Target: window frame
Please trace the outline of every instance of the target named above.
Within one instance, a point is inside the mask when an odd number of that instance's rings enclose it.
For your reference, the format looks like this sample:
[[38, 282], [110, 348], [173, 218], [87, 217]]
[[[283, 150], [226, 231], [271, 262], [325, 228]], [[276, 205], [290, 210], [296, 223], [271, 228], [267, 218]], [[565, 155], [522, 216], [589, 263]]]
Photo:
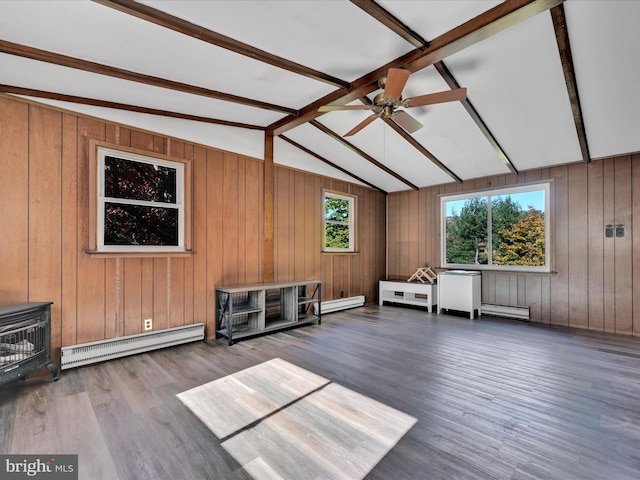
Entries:
[[[327, 190], [323, 190], [322, 203], [322, 251], [328, 253], [356, 253], [356, 206], [357, 196], [346, 193]], [[327, 197], [337, 199], [346, 200], [349, 204], [349, 222], [327, 221], [325, 213], [325, 202]], [[327, 247], [327, 237], [326, 235], [328, 223], [337, 224], [347, 224], [349, 231], [349, 247], [345, 248]]]
[[[153, 152], [148, 152], [100, 141], [90, 140], [90, 209], [89, 246], [87, 253], [97, 255], [135, 257], [154, 256], [187, 256], [191, 254], [191, 196], [192, 188], [191, 161]], [[157, 203], [164, 208], [174, 208], [178, 210], [178, 245], [104, 245], [104, 203], [110, 201], [110, 197], [105, 196], [104, 160], [106, 156], [115, 157], [130, 161], [170, 167], [176, 169], [176, 203]], [[133, 205], [146, 203], [133, 200], [129, 202], [122, 199], [116, 199], [117, 203], [123, 203]]]
[[[442, 268], [453, 269], [482, 270], [529, 273], [551, 273], [553, 262], [552, 235], [552, 212], [551, 197], [553, 181], [549, 181], [503, 186], [499, 188], [468, 192], [440, 195], [440, 235], [441, 239], [440, 246], [440, 264]], [[492, 263], [493, 252], [491, 248], [488, 249], [488, 264], [469, 264], [447, 263], [446, 256], [447, 237], [446, 232], [447, 223], [446, 204], [450, 201], [483, 198], [487, 198], [487, 244], [492, 245], [492, 220], [491, 211], [492, 197], [501, 196], [506, 196], [535, 191], [544, 191], [545, 259], [545, 265], [537, 266], [511, 265], [496, 265]]]

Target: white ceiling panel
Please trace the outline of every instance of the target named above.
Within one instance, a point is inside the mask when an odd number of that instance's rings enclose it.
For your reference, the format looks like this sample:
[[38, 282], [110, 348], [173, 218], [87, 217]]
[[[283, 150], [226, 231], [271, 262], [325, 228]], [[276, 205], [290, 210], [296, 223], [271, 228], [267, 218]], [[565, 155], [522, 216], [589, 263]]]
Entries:
[[576, 73], [579, 92], [591, 156], [595, 158], [640, 151], [640, 142], [638, 114], [640, 110], [640, 62], [637, 57], [640, 44], [640, 30], [637, 25], [640, 18], [640, 1], [626, 1], [592, 2], [568, 2], [566, 6], [567, 23]]
[[274, 163], [281, 165], [332, 178], [362, 185], [366, 185], [353, 177], [307, 153], [295, 146], [277, 137], [274, 142]]
[[428, 41], [438, 37], [459, 25], [467, 21], [502, 2], [494, 0], [458, 0], [453, 2], [449, 0], [430, 0], [426, 2], [411, 0], [379, 0], [378, 3], [424, 39]]
[[551, 19], [547, 11], [518, 25], [481, 42], [447, 59], [446, 63], [460, 84], [469, 87], [469, 98], [518, 170], [532, 169], [548, 165], [576, 162], [582, 159]]
[[153, 76], [296, 109], [302, 107], [334, 90], [331, 86], [234, 53], [92, 2], [26, 2], [3, 2], [0, 18], [0, 31], [4, 40]]
[[282, 118], [284, 114], [264, 109], [226, 102], [207, 97], [199, 96], [97, 74], [0, 53], [0, 83], [3, 84], [84, 97], [94, 99], [188, 114], [229, 121], [265, 126]]
[[[312, 149], [313, 151], [357, 176], [368, 181], [376, 187], [387, 192], [406, 190], [411, 187], [363, 158], [349, 149], [344, 147], [337, 141], [328, 136], [315, 127], [309, 124], [304, 124], [287, 132], [286, 136], [305, 147]], [[386, 162], [377, 159], [381, 164]]]
[[350, 2], [342, 0], [267, 1], [243, 0], [218, 0], [214, 2], [197, 1], [144, 1], [146, 4], [237, 40], [254, 46], [268, 52], [350, 82], [413, 49], [410, 45]]

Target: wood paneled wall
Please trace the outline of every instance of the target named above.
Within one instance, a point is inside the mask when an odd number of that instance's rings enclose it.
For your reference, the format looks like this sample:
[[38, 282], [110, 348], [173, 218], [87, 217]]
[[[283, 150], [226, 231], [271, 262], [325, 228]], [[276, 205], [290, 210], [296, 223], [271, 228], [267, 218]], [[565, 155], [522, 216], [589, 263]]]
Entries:
[[[482, 272], [482, 302], [530, 306], [532, 321], [630, 335], [640, 335], [640, 271], [640, 155], [636, 154], [594, 161], [589, 164], [580, 163], [476, 180], [463, 183], [390, 194], [388, 201], [389, 220], [388, 233], [388, 275], [408, 277], [417, 267], [426, 265], [440, 266], [440, 225], [439, 198], [440, 194], [460, 192], [553, 178], [552, 198], [554, 274], [527, 274]], [[608, 224], [625, 226], [625, 237], [604, 238], [604, 227]]]
[[[215, 286], [263, 282], [264, 274], [264, 162], [229, 153], [11, 98], [0, 96], [0, 220], [0, 304], [5, 305], [30, 301], [52, 301], [52, 345], [59, 355], [59, 347], [142, 332], [143, 319], [153, 318], [154, 330], [205, 321], [209, 338], [214, 334]], [[384, 274], [384, 236], [385, 196], [381, 193], [309, 174], [276, 167], [276, 280], [321, 278], [324, 299], [337, 298], [342, 289], [346, 296], [363, 294], [374, 302], [378, 278]], [[88, 255], [89, 189], [89, 139], [94, 139], [193, 160], [193, 253], [192, 257], [123, 258], [98, 258]], [[322, 189], [327, 188], [358, 194], [359, 254], [351, 256], [326, 256], [321, 254]]]
[[[385, 232], [386, 196], [368, 188], [284, 168], [275, 168], [275, 232], [274, 237], [275, 251], [274, 260], [276, 281], [285, 281], [309, 278], [321, 279], [323, 283], [323, 299], [329, 299], [365, 295], [367, 302], [376, 302], [378, 279], [385, 277]], [[346, 193], [356, 196], [356, 245], [357, 253], [348, 255], [327, 253], [322, 253], [323, 223], [317, 219], [323, 217], [323, 189]]]

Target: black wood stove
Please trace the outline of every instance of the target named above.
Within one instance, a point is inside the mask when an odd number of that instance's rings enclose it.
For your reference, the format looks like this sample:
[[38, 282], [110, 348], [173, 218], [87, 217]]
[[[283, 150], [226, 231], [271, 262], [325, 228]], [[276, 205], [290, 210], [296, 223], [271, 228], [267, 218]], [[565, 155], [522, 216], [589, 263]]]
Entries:
[[45, 367], [52, 373], [54, 380], [58, 379], [58, 367], [51, 359], [51, 302], [30, 302], [8, 306], [0, 306], [0, 385], [16, 380], [25, 379], [28, 374], [40, 368]]

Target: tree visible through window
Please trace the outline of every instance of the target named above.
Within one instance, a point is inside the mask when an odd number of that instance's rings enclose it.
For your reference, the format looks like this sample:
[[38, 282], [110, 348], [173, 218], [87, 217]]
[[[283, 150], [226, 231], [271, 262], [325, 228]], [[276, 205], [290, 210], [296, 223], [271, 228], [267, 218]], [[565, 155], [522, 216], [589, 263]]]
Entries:
[[354, 231], [353, 213], [354, 197], [327, 192], [325, 192], [324, 199], [324, 234], [324, 251], [354, 251]]
[[548, 246], [549, 230], [548, 204], [549, 194], [549, 184], [514, 187], [483, 194], [450, 196], [442, 198], [443, 234], [443, 267], [462, 267], [473, 266], [478, 269], [489, 268], [519, 270], [531, 270], [550, 271], [550, 266]]
[[99, 251], [184, 251], [184, 163], [103, 148], [99, 148], [97, 171], [99, 185], [97, 225], [97, 247]]

